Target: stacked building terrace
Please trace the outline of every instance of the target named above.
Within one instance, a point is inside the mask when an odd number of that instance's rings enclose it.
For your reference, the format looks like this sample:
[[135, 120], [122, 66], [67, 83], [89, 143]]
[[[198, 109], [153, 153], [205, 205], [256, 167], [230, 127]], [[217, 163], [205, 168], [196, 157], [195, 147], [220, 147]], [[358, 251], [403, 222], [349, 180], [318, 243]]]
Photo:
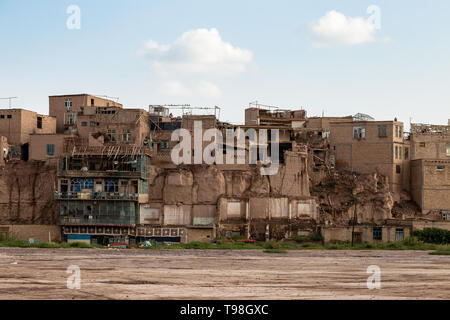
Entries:
[[[309, 117], [303, 108], [285, 109], [253, 103], [245, 111], [245, 124], [232, 124], [220, 121], [220, 107], [194, 108], [187, 105], [153, 105], [143, 108], [125, 108], [114, 99], [85, 94], [49, 96], [49, 117], [22, 109], [0, 109], [0, 122], [4, 121], [0, 140], [3, 156], [0, 163], [5, 169], [0, 179], [4, 184], [5, 192], [1, 193], [5, 213], [0, 219], [2, 227], [25, 237], [49, 238], [53, 241], [72, 241], [125, 246], [148, 240], [172, 242], [211, 241], [218, 238], [237, 236], [258, 240], [283, 239], [298, 235], [320, 232], [326, 241], [399, 241], [407, 237], [412, 230], [432, 225], [449, 229], [450, 211], [447, 200], [450, 195], [449, 171], [450, 145], [447, 126], [412, 124], [410, 134], [404, 133], [404, 123], [396, 120], [378, 121], [365, 114], [337, 117]], [[212, 150], [213, 164], [194, 163], [199, 151], [194, 148], [195, 129], [200, 123], [202, 136], [209, 129], [217, 130], [212, 140], [202, 139], [202, 151], [214, 140], [221, 148]], [[185, 129], [192, 137], [188, 163], [176, 164], [171, 157], [178, 142], [173, 139], [174, 131]], [[262, 175], [261, 170], [274, 164], [265, 160], [258, 151], [256, 163], [250, 163], [251, 151], [255, 146], [271, 158], [274, 145], [279, 151], [278, 171], [272, 175]], [[225, 137], [230, 130], [236, 135], [232, 140], [216, 141], [220, 136]], [[265, 129], [268, 133], [267, 142], [260, 139]], [[271, 131], [279, 133], [277, 141], [271, 139]], [[202, 116], [192, 111], [198, 110], [208, 110]], [[227, 163], [229, 151], [234, 162]], [[248, 134], [249, 130], [254, 132], [255, 140]], [[238, 145], [242, 133], [244, 144]], [[243, 153], [245, 162], [238, 162]]]

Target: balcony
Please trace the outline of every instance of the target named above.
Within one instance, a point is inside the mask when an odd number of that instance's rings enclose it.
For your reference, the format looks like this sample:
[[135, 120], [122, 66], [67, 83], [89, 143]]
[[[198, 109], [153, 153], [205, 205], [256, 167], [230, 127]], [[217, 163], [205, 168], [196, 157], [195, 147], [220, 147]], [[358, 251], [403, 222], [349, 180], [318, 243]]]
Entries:
[[146, 172], [142, 171], [120, 171], [114, 170], [98, 171], [88, 170], [90, 171], [76, 170], [65, 170], [59, 167], [58, 172], [58, 176], [63, 177], [68, 177], [91, 178], [99, 178], [103, 177], [110, 178], [131, 178], [146, 179]]
[[57, 200], [106, 200], [129, 201], [139, 201], [139, 194], [135, 193], [124, 193], [102, 192], [54, 192], [54, 199]]
[[61, 225], [74, 225], [93, 226], [97, 225], [108, 226], [128, 226], [136, 224], [136, 216], [123, 216], [117, 215], [113, 216], [109, 215], [85, 215], [83, 216], [60, 216], [59, 221]]

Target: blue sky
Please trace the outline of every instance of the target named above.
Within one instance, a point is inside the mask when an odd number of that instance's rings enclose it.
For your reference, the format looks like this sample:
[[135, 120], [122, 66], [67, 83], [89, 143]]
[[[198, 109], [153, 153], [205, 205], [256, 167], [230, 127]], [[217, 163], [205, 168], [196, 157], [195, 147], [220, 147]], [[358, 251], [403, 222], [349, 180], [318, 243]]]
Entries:
[[[448, 42], [450, 2], [446, 0], [424, 1], [405, 0], [389, 1], [362, 0], [320, 1], [186, 0], [182, 1], [122, 0], [57, 0], [26, 1], [22, 0], [0, 0], [0, 97], [20, 96], [12, 105], [48, 114], [48, 96], [53, 94], [86, 93], [116, 97], [127, 107], [144, 107], [150, 104], [183, 103], [199, 106], [222, 106], [221, 119], [237, 123], [244, 121], [244, 108], [252, 101], [289, 108], [305, 107], [310, 115], [348, 115], [360, 112], [371, 114], [378, 120], [388, 120], [396, 117], [408, 124], [411, 116], [413, 122], [445, 124], [450, 116], [450, 40]], [[80, 29], [69, 30], [66, 23], [70, 15], [66, 11], [70, 5], [77, 5], [81, 10]], [[372, 15], [366, 9], [374, 4], [380, 9], [379, 30], [366, 22]], [[0, 100], [0, 107], [7, 107], [7, 100]]]

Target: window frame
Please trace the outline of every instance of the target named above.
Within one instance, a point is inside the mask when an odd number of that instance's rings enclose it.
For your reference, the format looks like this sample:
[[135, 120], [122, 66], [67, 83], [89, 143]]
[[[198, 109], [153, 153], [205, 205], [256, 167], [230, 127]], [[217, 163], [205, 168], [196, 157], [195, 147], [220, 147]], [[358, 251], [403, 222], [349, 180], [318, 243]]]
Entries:
[[170, 150], [170, 145], [169, 140], [162, 140], [160, 143], [160, 150], [162, 151], [166, 151]]
[[352, 134], [353, 139], [361, 140], [366, 138], [366, 127], [364, 126], [355, 126], [351, 128], [353, 129]]
[[72, 109], [72, 99], [70, 98], [66, 98], [65, 101], [65, 108], [67, 111], [71, 111]]
[[381, 138], [387, 137], [387, 125], [378, 125], [378, 137], [383, 137]]
[[372, 230], [372, 237], [374, 241], [381, 241], [383, 240], [383, 236], [382, 227], [373, 227]]
[[46, 144], [46, 155], [49, 156], [54, 156], [55, 154], [55, 144]]
[[[404, 228], [396, 228], [395, 233], [395, 241], [403, 241], [405, 239]], [[400, 234], [401, 236], [401, 237], [399, 236]]]

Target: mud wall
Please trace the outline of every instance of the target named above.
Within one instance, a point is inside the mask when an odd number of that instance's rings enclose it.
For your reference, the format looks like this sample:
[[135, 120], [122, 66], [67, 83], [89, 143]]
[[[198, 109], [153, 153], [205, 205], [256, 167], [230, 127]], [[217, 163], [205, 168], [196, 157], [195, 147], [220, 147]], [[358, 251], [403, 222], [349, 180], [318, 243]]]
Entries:
[[0, 224], [24, 224], [22, 225], [35, 224], [53, 225], [57, 224], [58, 214], [58, 205], [53, 196], [54, 185], [56, 180], [56, 166], [37, 161], [25, 163], [24, 162], [14, 163], [9, 163], [0, 169]]

